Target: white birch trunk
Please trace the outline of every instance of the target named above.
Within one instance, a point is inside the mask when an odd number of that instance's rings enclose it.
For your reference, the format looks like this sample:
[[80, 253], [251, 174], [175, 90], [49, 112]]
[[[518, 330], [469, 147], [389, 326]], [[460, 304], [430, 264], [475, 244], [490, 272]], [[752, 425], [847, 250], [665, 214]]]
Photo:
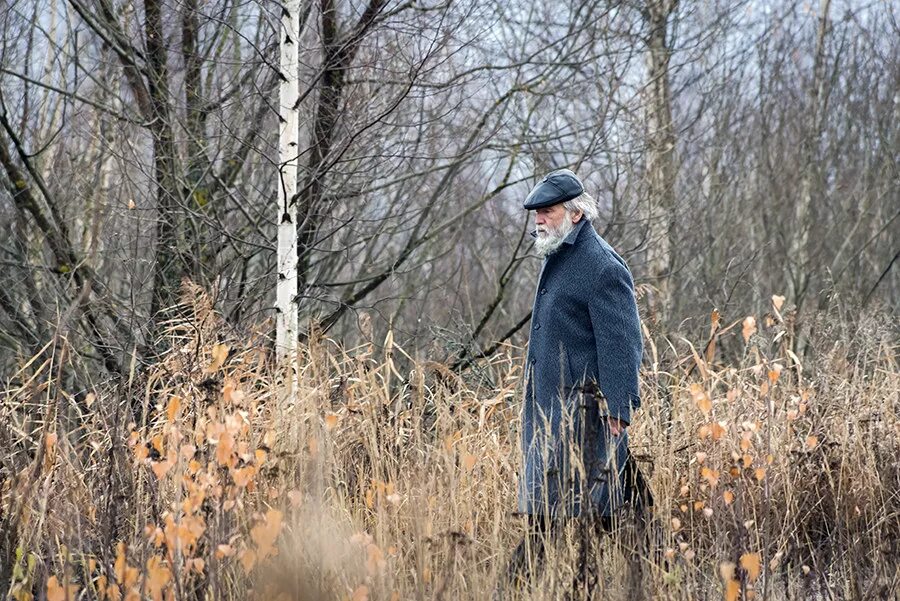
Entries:
[[276, 351], [279, 361], [295, 359], [298, 336], [298, 307], [295, 298], [298, 292], [297, 254], [296, 205], [293, 199], [297, 189], [299, 107], [296, 106], [299, 95], [298, 68], [299, 58], [299, 0], [283, 0], [282, 25], [280, 45], [280, 70], [284, 77], [280, 86], [280, 115], [278, 199], [277, 279], [276, 290]]

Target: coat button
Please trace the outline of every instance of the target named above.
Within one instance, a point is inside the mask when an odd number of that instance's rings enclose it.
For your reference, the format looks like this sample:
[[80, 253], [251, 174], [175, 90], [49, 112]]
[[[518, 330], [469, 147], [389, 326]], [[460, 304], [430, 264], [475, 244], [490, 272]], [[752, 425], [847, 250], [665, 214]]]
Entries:
[[546, 294], [547, 290], [548, 289], [544, 288], [540, 291], [541, 296], [542, 295]]
[[539, 325], [541, 324], [537, 324], [534, 326], [534, 330], [536, 331], [539, 330], [541, 326]]

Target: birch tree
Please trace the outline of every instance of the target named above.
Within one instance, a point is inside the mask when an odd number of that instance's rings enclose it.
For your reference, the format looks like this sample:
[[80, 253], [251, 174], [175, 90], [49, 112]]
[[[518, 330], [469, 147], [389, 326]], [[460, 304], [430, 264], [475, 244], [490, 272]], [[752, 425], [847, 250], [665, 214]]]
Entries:
[[300, 0], [287, 0], [284, 5], [281, 20], [280, 47], [279, 130], [278, 164], [277, 251], [276, 317], [276, 351], [280, 360], [293, 360], [297, 348], [299, 315], [296, 296], [298, 292], [297, 206], [295, 197], [297, 189], [299, 121], [299, 52]]

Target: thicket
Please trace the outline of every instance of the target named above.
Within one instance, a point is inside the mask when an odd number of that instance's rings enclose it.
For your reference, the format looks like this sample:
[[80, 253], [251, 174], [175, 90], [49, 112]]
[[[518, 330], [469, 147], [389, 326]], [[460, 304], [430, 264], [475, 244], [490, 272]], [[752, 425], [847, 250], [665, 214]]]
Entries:
[[[169, 351], [149, 370], [133, 369], [129, 377], [78, 395], [64, 388], [68, 341], [58, 335], [39, 361], [25, 362], [8, 382], [0, 410], [0, 585], [12, 599], [488, 599], [524, 526], [514, 515], [521, 349], [510, 348], [462, 375], [414, 356], [387, 338], [349, 349], [325, 337], [312, 337], [297, 356], [294, 392], [289, 369], [274, 369], [264, 336], [227, 330], [204, 293], [189, 287], [176, 318], [164, 330]], [[642, 382], [643, 408], [632, 427], [632, 447], [653, 488], [659, 549], [648, 558], [643, 585], [650, 599], [898, 599], [900, 514], [900, 392], [895, 323], [875, 317], [844, 319], [834, 310], [820, 319], [809, 342], [816, 351], [803, 363], [790, 351], [793, 332], [775, 297], [770, 312], [726, 324], [714, 313], [708, 340], [647, 339], [648, 359]], [[548, 568], [525, 594], [537, 599], [557, 599], [571, 578], [573, 551], [565, 538], [550, 551]], [[622, 598], [623, 558], [610, 537], [597, 548], [605, 598]], [[663, 369], [658, 351], [665, 345], [681, 357]]]

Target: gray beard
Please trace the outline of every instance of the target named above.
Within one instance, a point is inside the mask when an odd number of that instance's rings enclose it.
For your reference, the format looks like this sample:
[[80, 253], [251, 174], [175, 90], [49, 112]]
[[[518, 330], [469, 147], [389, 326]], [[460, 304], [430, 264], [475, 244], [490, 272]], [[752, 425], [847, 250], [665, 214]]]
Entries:
[[535, 250], [541, 256], [545, 257], [558, 249], [567, 235], [571, 232], [575, 224], [566, 216], [558, 229], [550, 229], [544, 234], [539, 233], [535, 243]]

